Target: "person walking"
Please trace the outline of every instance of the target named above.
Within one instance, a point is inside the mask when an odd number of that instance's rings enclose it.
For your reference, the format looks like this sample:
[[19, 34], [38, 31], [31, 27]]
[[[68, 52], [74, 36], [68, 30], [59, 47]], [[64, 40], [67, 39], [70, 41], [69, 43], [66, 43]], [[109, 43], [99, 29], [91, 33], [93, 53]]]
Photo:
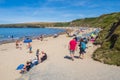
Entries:
[[82, 40], [84, 39], [81, 39], [79, 45], [80, 52], [79, 53], [79, 58], [83, 59], [84, 57], [85, 52], [86, 54], [85, 48], [86, 50], [86, 43]]
[[32, 53], [32, 45], [29, 43], [28, 42], [29, 53]]
[[76, 44], [77, 46], [77, 42], [74, 37], [69, 43], [69, 48], [68, 46], [70, 53], [70, 55], [73, 62], [74, 60], [74, 55], [76, 48], [77, 50], [76, 46], [77, 48]]

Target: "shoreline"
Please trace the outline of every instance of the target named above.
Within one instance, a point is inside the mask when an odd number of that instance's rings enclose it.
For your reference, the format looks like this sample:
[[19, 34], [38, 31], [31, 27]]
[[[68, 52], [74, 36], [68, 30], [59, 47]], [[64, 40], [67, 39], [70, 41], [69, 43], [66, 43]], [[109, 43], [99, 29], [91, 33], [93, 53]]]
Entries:
[[[44, 37], [46, 38], [42, 41], [35, 39], [34, 38], [32, 43], [31, 43], [33, 48], [32, 52], [33, 51], [31, 54], [29, 53], [27, 47], [26, 49], [26, 44], [22, 42], [22, 50], [18, 49], [17, 50], [14, 42], [3, 43], [5, 44], [0, 45], [0, 53], [3, 53], [1, 54], [0, 55], [0, 65], [1, 63], [0, 70], [1, 79], [6, 80], [15, 80], [21, 76], [22, 75], [18, 72], [20, 71], [16, 71], [16, 67], [20, 64], [25, 64], [27, 60], [28, 61], [30, 59], [34, 59], [35, 57], [35, 55], [36, 49], [40, 49], [40, 51], [42, 50], [46, 52], [48, 55], [50, 59], [49, 53], [51, 53], [51, 49], [49, 52], [49, 49], [53, 48], [49, 46], [51, 46], [52, 44], [52, 47], [55, 43], [54, 40], [58, 39], [62, 39], [61, 37], [65, 36], [65, 31], [64, 33], [60, 33], [60, 35], [56, 38], [54, 38], [51, 36]], [[59, 42], [58, 40], [57, 42]], [[47, 44], [48, 46], [46, 46]]]
[[[14, 43], [16, 40], [19, 40], [21, 41], [25, 39], [25, 37], [19, 38], [20, 39], [14, 38], [12, 39], [11, 37], [10, 39], [2, 40], [2, 41], [0, 41], [0, 45], [2, 45], [2, 44], [7, 44], [7, 43]], [[65, 27], [46, 27], [46, 28], [56, 28], [56, 29], [64, 29], [65, 31], [63, 32], [56, 33], [60, 35], [65, 34], [66, 32], [72, 32], [72, 30], [71, 29], [67, 29]], [[48, 34], [48, 35], [44, 35], [44, 38], [51, 37], [54, 36], [54, 34]], [[38, 38], [38, 36], [31, 36], [33, 40], [34, 40]], [[40, 37], [40, 36], [39, 36]]]

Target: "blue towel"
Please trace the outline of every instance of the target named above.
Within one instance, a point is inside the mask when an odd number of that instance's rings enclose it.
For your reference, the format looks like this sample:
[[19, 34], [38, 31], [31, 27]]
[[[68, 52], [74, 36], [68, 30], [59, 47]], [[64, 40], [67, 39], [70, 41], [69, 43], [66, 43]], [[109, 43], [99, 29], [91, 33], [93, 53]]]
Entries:
[[16, 69], [16, 70], [20, 70], [23, 69], [24, 65], [25, 64], [20, 64]]

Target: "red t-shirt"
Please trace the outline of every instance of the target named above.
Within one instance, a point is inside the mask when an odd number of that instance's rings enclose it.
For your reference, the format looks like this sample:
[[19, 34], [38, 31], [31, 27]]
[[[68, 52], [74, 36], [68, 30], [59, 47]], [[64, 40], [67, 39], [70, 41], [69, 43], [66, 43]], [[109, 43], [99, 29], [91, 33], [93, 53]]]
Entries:
[[74, 40], [72, 40], [69, 42], [70, 50], [75, 50], [77, 42], [75, 41], [77, 40], [72, 39]]

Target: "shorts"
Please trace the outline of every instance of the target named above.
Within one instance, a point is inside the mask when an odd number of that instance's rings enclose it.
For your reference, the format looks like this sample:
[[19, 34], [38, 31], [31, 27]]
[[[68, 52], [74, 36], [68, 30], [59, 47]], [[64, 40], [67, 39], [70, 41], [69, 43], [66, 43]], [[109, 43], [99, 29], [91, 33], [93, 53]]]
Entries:
[[32, 47], [30, 47], [29, 50], [32, 51]]
[[75, 50], [70, 50], [70, 54], [74, 54], [75, 52]]
[[80, 52], [78, 53], [82, 54], [86, 53], [85, 49], [81, 48], [80, 47]]

